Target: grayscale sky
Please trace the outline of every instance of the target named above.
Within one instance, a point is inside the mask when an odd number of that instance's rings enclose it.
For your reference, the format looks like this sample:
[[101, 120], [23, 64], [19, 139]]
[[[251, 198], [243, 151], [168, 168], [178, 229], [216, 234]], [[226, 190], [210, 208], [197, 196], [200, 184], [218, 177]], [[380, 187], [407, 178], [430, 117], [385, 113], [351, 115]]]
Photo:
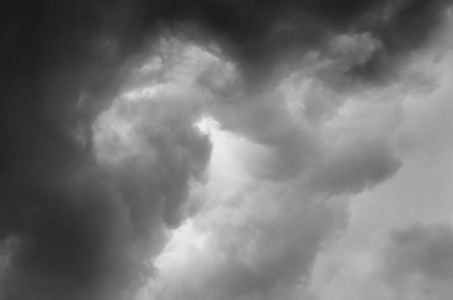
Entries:
[[446, 0], [278, 0], [114, 0], [110, 1], [92, 0], [4, 0], [0, 8], [0, 300], [440, 300], [453, 300], [453, 69], [453, 2]]

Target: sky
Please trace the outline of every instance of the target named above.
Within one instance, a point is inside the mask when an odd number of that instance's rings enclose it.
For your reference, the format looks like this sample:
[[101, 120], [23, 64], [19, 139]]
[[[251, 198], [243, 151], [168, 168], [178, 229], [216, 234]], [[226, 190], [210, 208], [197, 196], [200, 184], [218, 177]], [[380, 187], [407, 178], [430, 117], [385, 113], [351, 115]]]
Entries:
[[115, 0], [109, 1], [5, 0], [0, 5], [0, 300], [446, 300], [453, 299], [453, 123], [453, 108], [453, 2], [445, 0], [319, 0], [240, 0]]

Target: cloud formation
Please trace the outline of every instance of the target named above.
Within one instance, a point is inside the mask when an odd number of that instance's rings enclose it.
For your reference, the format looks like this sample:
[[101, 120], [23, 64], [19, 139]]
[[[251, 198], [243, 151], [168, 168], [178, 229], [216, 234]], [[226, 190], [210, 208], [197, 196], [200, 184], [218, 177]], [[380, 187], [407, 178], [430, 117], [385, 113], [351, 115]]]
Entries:
[[[349, 197], [384, 183], [403, 165], [398, 149], [398, 129], [404, 117], [404, 95], [414, 88], [412, 81], [401, 79], [413, 57], [439, 35], [447, 17], [447, 1], [222, 1], [159, 1], [20, 1], [3, 1], [0, 8], [0, 72], [1, 76], [0, 163], [0, 298], [9, 299], [133, 299], [141, 288], [140, 297], [162, 299], [316, 299], [307, 290], [319, 252], [347, 227], [349, 215]], [[438, 230], [448, 239], [448, 230], [415, 228], [395, 234], [388, 247], [389, 259], [405, 256], [406, 236], [449, 251], [435, 235]], [[429, 264], [417, 265], [408, 256], [408, 264], [431, 276]], [[404, 281], [412, 269], [399, 274], [389, 267], [388, 273]]]
[[451, 226], [444, 224], [440, 224], [424, 226], [417, 224], [407, 228], [399, 230], [392, 233], [389, 243], [383, 252], [385, 280], [388, 280], [388, 284], [395, 290], [396, 296], [400, 299], [447, 299], [453, 296], [453, 291], [451, 285], [453, 278], [453, 232]]

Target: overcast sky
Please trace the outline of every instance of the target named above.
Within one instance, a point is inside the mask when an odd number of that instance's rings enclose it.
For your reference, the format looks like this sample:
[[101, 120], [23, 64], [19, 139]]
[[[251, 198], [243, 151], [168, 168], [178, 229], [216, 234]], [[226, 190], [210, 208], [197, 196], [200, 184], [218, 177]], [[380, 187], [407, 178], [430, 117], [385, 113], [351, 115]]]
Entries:
[[318, 0], [217, 0], [7, 1], [0, 3], [0, 300], [442, 300], [453, 300], [453, 26], [453, 6], [449, 0]]

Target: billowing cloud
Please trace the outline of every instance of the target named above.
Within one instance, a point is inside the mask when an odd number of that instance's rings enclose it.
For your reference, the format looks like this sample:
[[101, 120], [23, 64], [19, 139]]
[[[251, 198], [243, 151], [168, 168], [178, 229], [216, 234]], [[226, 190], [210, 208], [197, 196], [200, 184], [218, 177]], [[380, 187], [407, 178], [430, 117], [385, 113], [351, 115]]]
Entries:
[[326, 112], [323, 120], [313, 120], [306, 105], [317, 92], [320, 96], [334, 94], [326, 85], [323, 91], [319, 90], [316, 76], [308, 79], [297, 73], [260, 94], [255, 94], [254, 98], [239, 100], [249, 94], [240, 91], [227, 98], [222, 96], [208, 103], [203, 113], [210, 114], [199, 126], [202, 131], [209, 133], [213, 146], [203, 204], [198, 212], [194, 215], [174, 233], [166, 247], [156, 259], [157, 274], [142, 291], [142, 296], [160, 299], [272, 299], [276, 297], [295, 299], [303, 294], [308, 300], [311, 271], [320, 250], [345, 228], [348, 218], [348, 197], [374, 187], [392, 176], [402, 166], [397, 151], [397, 130], [401, 124], [403, 99], [398, 97], [412, 86], [400, 82], [386, 88], [379, 88], [372, 91], [338, 94], [325, 106]]
[[[172, 67], [165, 66], [167, 73], [161, 81], [153, 86], [143, 86], [130, 75], [132, 81], [125, 84], [126, 89], [115, 98], [109, 108], [101, 113], [87, 131], [91, 156], [77, 166], [60, 166], [61, 173], [43, 168], [36, 178], [21, 178], [5, 183], [4, 196], [11, 199], [10, 209], [17, 215], [5, 216], [3, 222], [11, 227], [8, 238], [17, 239], [16, 248], [5, 254], [8, 258], [1, 295], [6, 299], [40, 297], [44, 298], [89, 299], [104, 299], [132, 297], [133, 288], [149, 276], [152, 269], [149, 259], [163, 247], [165, 239], [165, 229], [177, 226], [185, 214], [183, 206], [190, 193], [190, 185], [202, 179], [204, 170], [210, 155], [211, 144], [207, 136], [201, 134], [194, 125], [200, 115], [199, 102], [204, 91], [190, 87], [191, 83], [182, 75], [198, 65], [199, 61], [191, 61], [194, 48], [187, 47], [181, 62], [177, 62], [178, 72], [170, 75]], [[81, 144], [75, 139], [72, 146], [88, 147], [86, 143]]]
[[[134, 299], [135, 295], [160, 299], [316, 299], [308, 290], [320, 252], [348, 227], [350, 197], [376, 187], [391, 178], [402, 167], [404, 152], [421, 141], [410, 125], [399, 131], [406, 115], [405, 97], [414, 91], [420, 71], [409, 72], [411, 62], [438, 37], [448, 17], [447, 1], [228, 1], [180, 0], [128, 1], [23, 1], [3, 1], [0, 10], [0, 72], [1, 76], [0, 161], [0, 295], [1, 299]], [[396, 256], [404, 255], [404, 233], [396, 234], [387, 249]], [[418, 228], [415, 239], [437, 245], [437, 238], [430, 239], [431, 231]], [[424, 259], [417, 254], [407, 264]], [[432, 276], [422, 264], [417, 270]], [[404, 281], [410, 269], [399, 277]]]
[[[405, 95], [402, 110], [403, 115], [397, 136], [398, 152], [402, 159], [403, 165], [394, 177], [377, 188], [354, 197], [350, 203], [351, 215], [348, 228], [341, 237], [319, 254], [317, 262], [313, 268], [312, 283], [309, 290], [320, 299], [389, 299], [451, 299], [451, 280], [447, 275], [441, 278], [429, 272], [444, 273], [443, 268], [449, 268], [447, 263], [442, 263], [442, 267], [435, 266], [437, 258], [449, 255], [448, 242], [451, 229], [452, 212], [451, 185], [452, 156], [448, 150], [453, 144], [453, 138], [442, 134], [452, 131], [449, 119], [442, 116], [451, 101], [451, 86], [448, 82], [451, 60], [451, 35], [447, 34], [436, 45], [421, 53], [413, 62], [405, 72], [405, 81], [417, 85], [415, 90], [403, 90], [394, 95]], [[444, 249], [441, 256], [438, 251], [438, 247]], [[425, 269], [429, 261], [434, 263]]]

